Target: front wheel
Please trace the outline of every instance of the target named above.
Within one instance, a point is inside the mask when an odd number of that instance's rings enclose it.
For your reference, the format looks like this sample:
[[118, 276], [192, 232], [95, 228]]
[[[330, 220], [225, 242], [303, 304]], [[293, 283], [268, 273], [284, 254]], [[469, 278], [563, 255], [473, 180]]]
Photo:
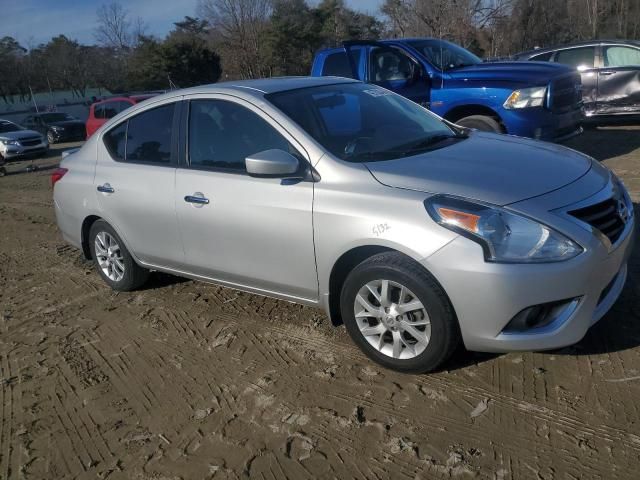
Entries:
[[456, 124], [467, 128], [471, 128], [476, 129], [481, 131], [497, 133], [505, 133], [498, 121], [492, 117], [488, 116], [480, 115], [473, 115], [466, 117], [462, 118], [455, 122]]
[[4, 167], [0, 167], [0, 177], [2, 177], [6, 175], [6, 169]]
[[52, 131], [48, 131], [47, 134], [47, 139], [49, 144], [55, 144], [56, 140], [56, 139]]
[[341, 314], [348, 332], [355, 343], [373, 360], [389, 368], [406, 372], [422, 373], [435, 370], [445, 362], [455, 350], [460, 340], [458, 324], [452, 307], [443, 289], [427, 271], [406, 256], [395, 252], [377, 254], [359, 264], [347, 277], [341, 292]]
[[134, 260], [113, 228], [106, 221], [98, 220], [91, 226], [89, 238], [91, 253], [92, 257], [100, 275], [111, 288], [118, 291], [129, 291], [134, 290], [146, 282], [149, 272], [138, 265]]

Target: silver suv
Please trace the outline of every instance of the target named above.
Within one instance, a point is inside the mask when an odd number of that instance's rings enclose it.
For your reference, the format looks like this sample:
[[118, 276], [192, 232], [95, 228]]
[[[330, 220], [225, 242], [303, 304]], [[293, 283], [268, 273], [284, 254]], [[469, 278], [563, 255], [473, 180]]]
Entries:
[[323, 308], [335, 324], [344, 323], [353, 340], [369, 357], [388, 367], [411, 372], [434, 370], [448, 358], [461, 340], [472, 351], [548, 350], [577, 342], [617, 299], [625, 282], [634, 229], [633, 206], [624, 187], [610, 171], [585, 155], [554, 144], [463, 129], [448, 123], [414, 103], [383, 88], [345, 79], [327, 77], [271, 79], [220, 84], [177, 91], [144, 102], [112, 118], [77, 152], [66, 157], [53, 175], [56, 217], [63, 236], [95, 262], [99, 275], [115, 290], [132, 290], [143, 284], [152, 269]]

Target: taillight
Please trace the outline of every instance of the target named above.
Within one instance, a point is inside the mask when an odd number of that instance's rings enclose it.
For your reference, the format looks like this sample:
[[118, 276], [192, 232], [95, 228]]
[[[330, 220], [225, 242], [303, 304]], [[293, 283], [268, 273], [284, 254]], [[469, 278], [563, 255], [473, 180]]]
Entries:
[[57, 168], [52, 172], [51, 177], [51, 183], [52, 189], [56, 183], [68, 172], [68, 169], [64, 168]]

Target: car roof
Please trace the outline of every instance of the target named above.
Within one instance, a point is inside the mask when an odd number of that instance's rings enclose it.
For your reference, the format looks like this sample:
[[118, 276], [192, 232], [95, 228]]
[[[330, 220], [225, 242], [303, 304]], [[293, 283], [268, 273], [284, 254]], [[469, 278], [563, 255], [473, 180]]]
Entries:
[[235, 93], [243, 96], [262, 97], [269, 94], [306, 88], [338, 84], [355, 83], [361, 83], [360, 81], [341, 77], [333, 77], [329, 76], [319, 77], [304, 77], [276, 77], [260, 79], [248, 80], [229, 81], [205, 85], [178, 90], [175, 90], [154, 98], [154, 100], [160, 100], [181, 95], [196, 94]]
[[551, 52], [556, 50], [575, 47], [596, 45], [603, 44], [628, 45], [631, 46], [640, 47], [640, 41], [633, 40], [613, 39], [596, 39], [592, 40], [588, 40], [566, 44], [555, 45], [555, 46], [529, 50], [521, 52], [515, 55], [515, 57], [528, 56], [536, 55]]

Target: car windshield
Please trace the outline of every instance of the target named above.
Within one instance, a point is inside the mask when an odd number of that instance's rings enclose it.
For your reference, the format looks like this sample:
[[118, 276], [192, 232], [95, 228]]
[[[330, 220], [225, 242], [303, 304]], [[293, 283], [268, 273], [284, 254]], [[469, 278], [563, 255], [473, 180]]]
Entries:
[[461, 67], [475, 65], [483, 62], [481, 59], [467, 50], [454, 44], [445, 41], [435, 40], [414, 40], [407, 43], [420, 53], [433, 65], [442, 70], [449, 70]]
[[74, 120], [74, 117], [69, 114], [65, 113], [46, 113], [41, 115], [41, 117], [46, 123], [63, 121]]
[[402, 158], [445, 146], [452, 140], [464, 137], [462, 132], [458, 132], [422, 107], [415, 103], [378, 86], [358, 83], [319, 86], [274, 93], [264, 97], [299, 125], [326, 149], [338, 158], [353, 162], [362, 162]]
[[11, 122], [5, 121], [4, 122], [0, 122], [0, 133], [5, 133], [22, 130], [22, 127], [19, 126]]

